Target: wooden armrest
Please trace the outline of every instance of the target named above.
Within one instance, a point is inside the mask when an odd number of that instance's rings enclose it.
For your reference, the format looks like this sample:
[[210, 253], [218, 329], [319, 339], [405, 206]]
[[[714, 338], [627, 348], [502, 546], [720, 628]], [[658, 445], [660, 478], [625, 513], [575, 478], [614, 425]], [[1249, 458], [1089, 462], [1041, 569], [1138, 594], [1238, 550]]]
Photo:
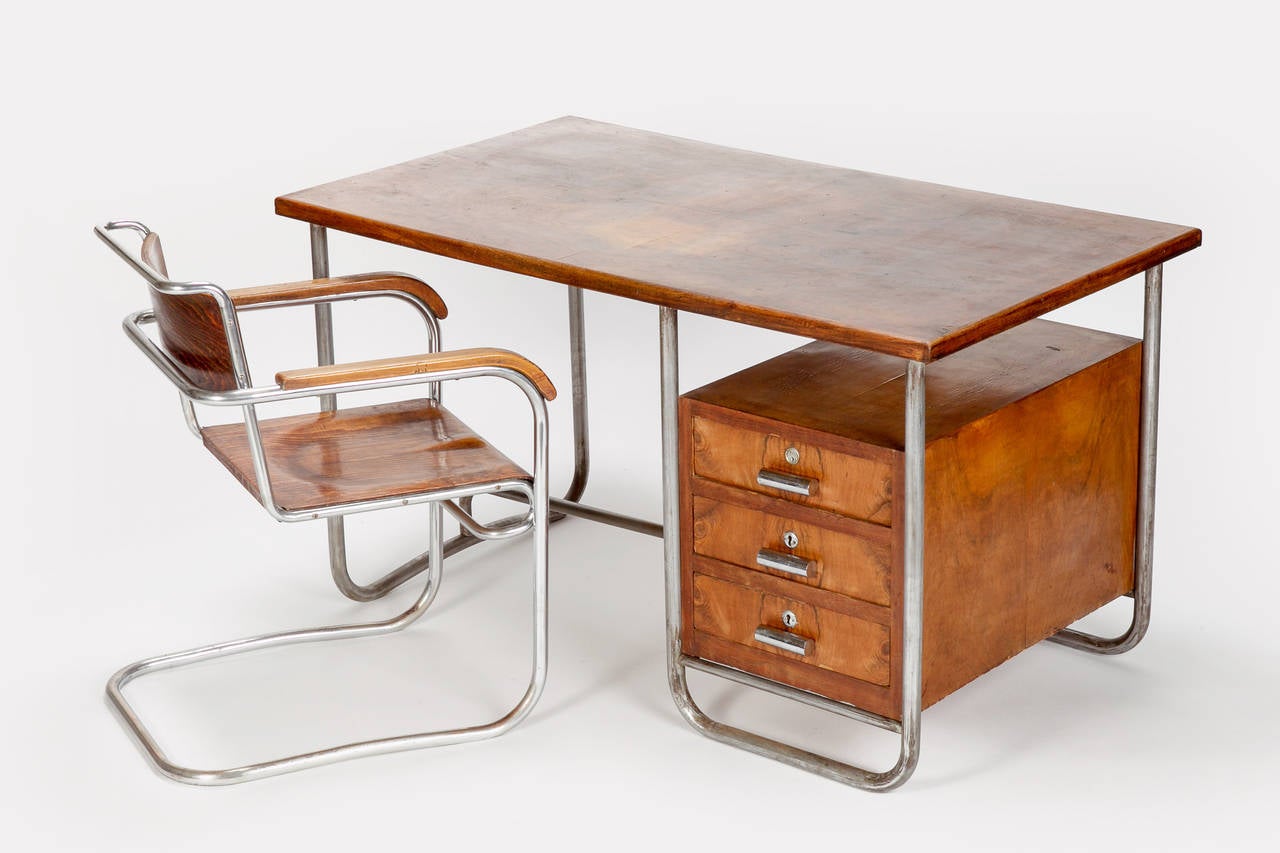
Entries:
[[378, 379], [471, 367], [502, 367], [518, 372], [532, 382], [545, 399], [552, 400], [556, 398], [556, 389], [545, 373], [535, 364], [517, 353], [499, 348], [469, 348], [457, 350], [296, 369], [276, 373], [276, 381], [283, 390], [310, 388], [337, 383]]
[[331, 278], [259, 286], [229, 290], [228, 295], [236, 307], [247, 307], [266, 303], [323, 296], [331, 296], [383, 290], [399, 291], [417, 298], [427, 305], [437, 318], [446, 318], [448, 311], [445, 302], [435, 290], [420, 280], [407, 276], [385, 273], [369, 273]]

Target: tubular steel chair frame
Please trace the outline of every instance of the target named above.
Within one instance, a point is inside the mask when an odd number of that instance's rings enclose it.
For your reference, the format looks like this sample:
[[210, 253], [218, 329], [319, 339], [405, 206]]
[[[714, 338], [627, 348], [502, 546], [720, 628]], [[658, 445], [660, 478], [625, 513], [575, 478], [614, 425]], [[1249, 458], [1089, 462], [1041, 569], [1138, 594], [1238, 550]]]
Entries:
[[[175, 282], [153, 269], [137, 254], [120, 244], [111, 232], [126, 228], [147, 237], [149, 229], [135, 221], [112, 221], [96, 227], [94, 232], [159, 293], [177, 296], [203, 294], [214, 299], [226, 336], [236, 388], [216, 392], [195, 385], [170, 355], [143, 328], [157, 320], [155, 310], [134, 311], [122, 323], [127, 335], [178, 389], [189, 428], [201, 434], [192, 403], [241, 409], [260, 498], [268, 513], [278, 521], [340, 520], [343, 515], [425, 503], [430, 504], [429, 549], [411, 574], [399, 569], [373, 586], [386, 587], [368, 598], [378, 597], [426, 568], [429, 580], [412, 606], [396, 617], [380, 621], [280, 632], [209, 645], [138, 661], [117, 671], [106, 684], [109, 701], [160, 773], [178, 781], [204, 785], [230, 784], [291, 772], [351, 758], [479, 740], [504, 734], [526, 717], [542, 693], [547, 672], [548, 490], [548, 420], [546, 402], [537, 384], [527, 374], [503, 364], [482, 364], [355, 380], [330, 382], [289, 389], [280, 385], [253, 386], [237, 319], [237, 311], [314, 304], [327, 309], [335, 301], [374, 296], [398, 297], [416, 307], [427, 322], [431, 350], [422, 363], [429, 366], [432, 354], [439, 355], [440, 333], [435, 314], [425, 302], [403, 291], [376, 289], [274, 300], [236, 307], [231, 294], [210, 282]], [[443, 538], [443, 511], [460, 520], [468, 544], [487, 539], [502, 539], [534, 531], [534, 634], [532, 674], [525, 694], [508, 713], [490, 723], [457, 729], [417, 733], [357, 742], [223, 770], [194, 769], [171, 762], [123, 695], [124, 686], [143, 675], [249, 651], [313, 641], [347, 639], [394, 632], [410, 625], [431, 605], [439, 589], [444, 557], [449, 550]], [[514, 384], [529, 399], [534, 425], [534, 460], [531, 483], [518, 478], [296, 510], [283, 509], [273, 496], [268, 461], [257, 419], [257, 405], [318, 396], [325, 410], [334, 411], [336, 394], [426, 384], [429, 399], [440, 400], [439, 383], [475, 377], [496, 377]], [[485, 526], [468, 514], [471, 499], [480, 494], [498, 494], [529, 502], [526, 514]], [[413, 278], [398, 273], [369, 275], [369, 280], [394, 276]], [[317, 329], [328, 313], [317, 311]]]

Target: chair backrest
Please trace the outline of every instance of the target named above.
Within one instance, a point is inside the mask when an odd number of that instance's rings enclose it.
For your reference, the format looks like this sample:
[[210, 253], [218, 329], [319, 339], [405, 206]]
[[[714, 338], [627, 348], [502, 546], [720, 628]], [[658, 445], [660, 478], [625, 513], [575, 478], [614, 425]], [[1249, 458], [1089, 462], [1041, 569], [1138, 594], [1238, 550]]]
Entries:
[[[227, 391], [237, 387], [227, 332], [216, 300], [209, 293], [165, 293], [149, 282], [149, 288], [161, 345], [192, 384], [209, 391]], [[168, 280], [167, 266], [159, 236], [138, 223], [119, 223], [143, 234], [141, 259], [160, 279]]]

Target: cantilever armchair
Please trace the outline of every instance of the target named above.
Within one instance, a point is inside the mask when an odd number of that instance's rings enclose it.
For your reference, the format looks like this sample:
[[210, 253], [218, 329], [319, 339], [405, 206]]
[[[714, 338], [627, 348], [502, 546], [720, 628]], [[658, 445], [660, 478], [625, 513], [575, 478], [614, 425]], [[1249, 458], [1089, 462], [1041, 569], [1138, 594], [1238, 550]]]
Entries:
[[[484, 739], [506, 733], [528, 715], [543, 690], [547, 670], [548, 472], [547, 400], [555, 398], [555, 387], [536, 365], [511, 351], [496, 349], [441, 351], [439, 319], [446, 315], [445, 303], [427, 283], [401, 273], [377, 273], [232, 290], [209, 283], [170, 281], [158, 236], [136, 221], [112, 221], [94, 228], [97, 235], [147, 282], [154, 308], [133, 313], [123, 321], [126, 333], [178, 390], [187, 425], [277, 521], [328, 520], [333, 574], [343, 592], [360, 601], [375, 598], [425, 569], [426, 583], [413, 605], [396, 617], [380, 621], [282, 632], [224, 642], [142, 660], [118, 670], [107, 683], [107, 698], [157, 769], [169, 778], [208, 786], [241, 782], [356, 757]], [[377, 635], [404, 629], [426, 611], [439, 591], [444, 555], [443, 512], [457, 519], [467, 542], [533, 534], [534, 622], [532, 674], [525, 694], [507, 714], [487, 724], [356, 742], [228, 769], [204, 770], [181, 766], [168, 758], [124, 695], [125, 685], [144, 675], [224, 656], [290, 644]], [[428, 330], [428, 351], [417, 355], [287, 370], [276, 374], [274, 383], [255, 385], [250, 376], [238, 321], [239, 312], [382, 295], [407, 302], [422, 315]], [[341, 521], [348, 514], [426, 503], [429, 508], [427, 554], [365, 588], [354, 584], [347, 575]], [[531, 405], [534, 446], [531, 475], [470, 430], [441, 404], [441, 383], [475, 377], [499, 377], [519, 387]], [[423, 395], [411, 401], [338, 409], [337, 394], [418, 385]], [[471, 499], [486, 493], [527, 502], [528, 511], [487, 525], [472, 516]], [[321, 412], [258, 420], [259, 405], [318, 396]], [[244, 423], [201, 427], [194, 404], [240, 408]], [[136, 250], [120, 240], [130, 230], [143, 238]], [[157, 340], [145, 330], [154, 325]]]

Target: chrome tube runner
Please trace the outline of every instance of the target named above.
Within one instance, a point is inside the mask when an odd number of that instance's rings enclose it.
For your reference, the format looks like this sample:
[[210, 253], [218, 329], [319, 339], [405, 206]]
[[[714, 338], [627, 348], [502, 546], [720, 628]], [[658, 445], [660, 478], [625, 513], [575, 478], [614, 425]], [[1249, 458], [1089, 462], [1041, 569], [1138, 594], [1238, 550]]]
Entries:
[[1147, 633], [1150, 619], [1154, 533], [1155, 486], [1157, 453], [1160, 339], [1162, 291], [1162, 264], [1145, 271], [1144, 325], [1142, 355], [1137, 515], [1134, 560], [1133, 613], [1130, 626], [1123, 634], [1112, 638], [1104, 638], [1071, 629], [1065, 629], [1047, 639], [1053, 642], [1097, 654], [1120, 654], [1135, 648]]
[[[221, 785], [253, 780], [353, 758], [479, 740], [504, 734], [526, 717], [544, 690], [548, 658], [548, 543], [549, 507], [548, 484], [548, 427], [545, 403], [532, 383], [519, 374], [501, 369], [485, 373], [465, 372], [474, 375], [498, 375], [518, 385], [528, 398], [533, 412], [535, 448], [532, 484], [519, 480], [507, 480], [476, 487], [445, 489], [413, 496], [337, 507], [336, 511], [355, 511], [430, 501], [428, 568], [428, 582], [414, 605], [397, 617], [383, 621], [282, 632], [215, 644], [138, 661], [117, 671], [107, 683], [107, 698], [156, 768], [171, 779], [198, 785]], [[508, 713], [487, 725], [412, 734], [352, 743], [224, 770], [193, 769], [174, 763], [166, 755], [124, 696], [123, 687], [140, 676], [225, 656], [298, 643], [364, 637], [399, 631], [424, 614], [438, 593], [443, 565], [442, 502], [500, 490], [522, 492], [532, 506], [535, 553], [534, 633], [532, 674], [526, 693]], [[275, 515], [280, 513], [271, 498], [260, 442], [251, 442], [256, 474], [263, 486], [263, 502]], [[419, 382], [463, 378], [461, 371], [419, 375]], [[252, 405], [244, 406], [251, 439], [256, 437], [256, 418]], [[351, 389], [360, 383], [347, 383], [319, 388], [319, 393]], [[294, 514], [280, 520], [302, 520], [308, 513]]]
[[[139, 661], [117, 671], [107, 682], [106, 698], [159, 771], [174, 780], [207, 786], [247, 781], [357, 757], [471, 741], [498, 736], [511, 729], [529, 713], [543, 691], [547, 669], [549, 477], [548, 462], [549, 429], [546, 402], [530, 379], [509, 368], [489, 366], [442, 370], [381, 380], [340, 382], [293, 391], [274, 386], [253, 387], [234, 305], [225, 290], [207, 282], [173, 282], [158, 275], [135, 254], [116, 241], [110, 232], [122, 228], [148, 233], [139, 222], [110, 222], [95, 228], [95, 233], [159, 293], [208, 295], [215, 302], [225, 331], [236, 388], [215, 393], [192, 385], [172, 358], [149, 337], [141, 326], [156, 319], [153, 311], [138, 311], [126, 318], [122, 326], [129, 337], [179, 391], [185, 401], [241, 408], [260, 498], [268, 513], [278, 521], [294, 522], [423, 503], [431, 503], [429, 519], [428, 583], [413, 606], [396, 617], [380, 621], [282, 632], [219, 643]], [[123, 694], [126, 684], [144, 675], [220, 657], [298, 643], [363, 637], [401, 630], [421, 616], [434, 600], [440, 585], [444, 554], [442, 501], [460, 501], [465, 508], [476, 494], [516, 491], [525, 495], [531, 510], [535, 558], [533, 663], [529, 686], [514, 707], [502, 717], [485, 725], [361, 741], [225, 770], [204, 770], [185, 767], [169, 760]], [[515, 384], [530, 402], [534, 430], [533, 482], [512, 478], [474, 486], [441, 489], [404, 496], [348, 502], [314, 510], [287, 511], [275, 502], [255, 407], [259, 404], [306, 397], [333, 398], [339, 393], [459, 380], [479, 376], [499, 377]], [[509, 531], [479, 524], [475, 528], [489, 538], [505, 538]], [[438, 348], [439, 335], [430, 312], [426, 313], [434, 347]]]
[[[664, 553], [666, 589], [666, 632], [669, 687], [678, 710], [695, 729], [710, 738], [857, 788], [884, 792], [900, 786], [912, 775], [919, 757], [921, 700], [925, 394], [925, 366], [923, 362], [908, 361], [906, 376], [905, 427], [904, 564], [902, 686], [902, 723], [856, 708], [681, 653], [681, 589], [679, 528], [678, 403], [678, 326], [676, 309], [661, 307], [660, 334]], [[688, 690], [686, 669], [693, 668], [900, 733], [899, 759], [891, 769], [876, 773], [713, 720], [699, 708]]]

